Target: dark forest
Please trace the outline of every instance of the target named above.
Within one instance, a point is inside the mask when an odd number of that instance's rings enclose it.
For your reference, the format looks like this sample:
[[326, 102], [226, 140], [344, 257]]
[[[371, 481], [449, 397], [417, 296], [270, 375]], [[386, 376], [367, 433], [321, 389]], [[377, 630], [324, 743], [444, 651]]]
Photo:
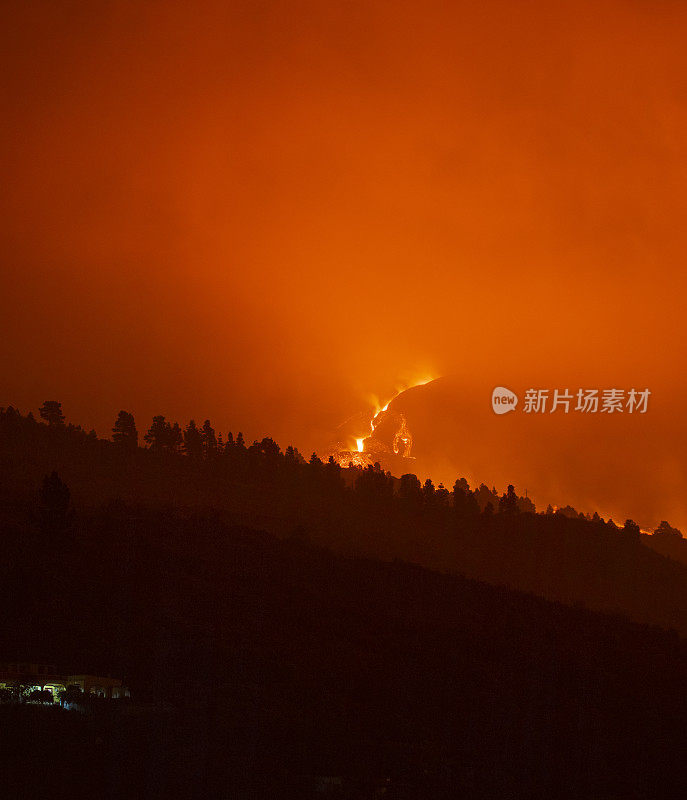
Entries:
[[[684, 741], [687, 607], [687, 577], [682, 535], [666, 523], [649, 537], [629, 520], [621, 526], [572, 511], [539, 513], [512, 488], [500, 495], [458, 479], [451, 491], [405, 474], [398, 480], [378, 467], [343, 469], [264, 439], [247, 447], [241, 434], [218, 437], [209, 423], [179, 427], [157, 416], [139, 446], [134, 417], [120, 412], [109, 441], [65, 423], [59, 404], [43, 404], [40, 422], [9, 407], [0, 414], [3, 646], [7, 659], [63, 664], [73, 670], [122, 676], [131, 688], [130, 700], [101, 703], [83, 714], [23, 703], [0, 704], [5, 737], [3, 770], [7, 784], [57, 792], [69, 773], [71, 796], [302, 797], [468, 797], [557, 798], [676, 797], [687, 776]], [[35, 770], [36, 742], [57, 742]]]

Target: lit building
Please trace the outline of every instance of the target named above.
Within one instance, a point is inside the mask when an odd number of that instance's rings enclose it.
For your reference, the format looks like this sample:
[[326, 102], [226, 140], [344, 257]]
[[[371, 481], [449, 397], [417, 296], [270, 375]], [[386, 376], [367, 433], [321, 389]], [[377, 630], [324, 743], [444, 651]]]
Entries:
[[33, 689], [50, 690], [56, 700], [58, 692], [70, 686], [78, 686], [84, 693], [112, 699], [131, 696], [128, 688], [123, 686], [120, 679], [109, 677], [96, 676], [88, 674], [66, 674], [58, 671], [54, 665], [12, 662], [13, 663], [0, 663], [0, 688], [10, 688], [19, 685], [29, 690]]

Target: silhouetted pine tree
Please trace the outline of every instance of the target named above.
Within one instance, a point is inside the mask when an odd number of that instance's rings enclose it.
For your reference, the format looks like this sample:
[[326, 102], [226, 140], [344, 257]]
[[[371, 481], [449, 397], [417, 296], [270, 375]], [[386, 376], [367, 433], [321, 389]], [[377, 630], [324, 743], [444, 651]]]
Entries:
[[62, 411], [62, 407], [60, 402], [53, 400], [46, 400], [40, 408], [39, 413], [40, 417], [44, 420], [51, 426], [56, 426], [63, 425], [66, 420]]
[[412, 474], [405, 474], [401, 476], [399, 486], [399, 498], [405, 510], [410, 511], [417, 510], [422, 507], [423, 499], [422, 487], [420, 482], [416, 475]]
[[119, 413], [112, 430], [112, 440], [123, 449], [129, 452], [135, 451], [138, 445], [138, 433], [135, 424], [134, 416], [122, 409]]
[[630, 541], [640, 541], [641, 533], [639, 525], [631, 519], [627, 519], [623, 527], [622, 531], [623, 535], [627, 537]]
[[453, 489], [453, 505], [454, 511], [457, 517], [462, 520], [474, 519], [479, 513], [479, 506], [465, 479], [458, 479], [455, 483]]
[[211, 425], [210, 420], [206, 419], [203, 424], [201, 431], [201, 436], [203, 452], [206, 459], [212, 459], [218, 454], [218, 442], [214, 430]]
[[201, 461], [203, 458], [203, 438], [201, 433], [198, 429], [194, 420], [192, 418], [183, 433], [183, 451], [187, 457], [194, 461]]
[[164, 415], [155, 415], [153, 419], [151, 426], [144, 436], [144, 440], [147, 444], [150, 450], [157, 453], [169, 452], [171, 441], [170, 433], [171, 427], [166, 421]]
[[427, 478], [422, 488], [423, 499], [425, 506], [430, 507], [435, 506], [435, 495], [436, 491], [433, 482], [430, 478]]
[[519, 513], [518, 498], [513, 485], [511, 483], [507, 488], [507, 492], [502, 495], [499, 501], [498, 511], [502, 514], [514, 515]]

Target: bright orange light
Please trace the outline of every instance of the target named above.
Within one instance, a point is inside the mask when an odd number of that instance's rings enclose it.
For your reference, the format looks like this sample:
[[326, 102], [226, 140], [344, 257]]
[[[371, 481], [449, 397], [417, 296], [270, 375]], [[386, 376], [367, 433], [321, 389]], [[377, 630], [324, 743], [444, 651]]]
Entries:
[[[370, 434], [364, 437], [356, 439], [358, 452], [364, 452], [364, 441], [374, 433], [376, 421], [380, 414], [387, 411], [391, 402], [403, 392], [415, 387], [424, 385], [434, 380], [436, 377], [424, 377], [398, 387], [393, 397], [382, 407], [374, 396], [373, 400], [376, 410], [370, 422]], [[404, 433], [405, 431], [405, 421], [404, 423]]]

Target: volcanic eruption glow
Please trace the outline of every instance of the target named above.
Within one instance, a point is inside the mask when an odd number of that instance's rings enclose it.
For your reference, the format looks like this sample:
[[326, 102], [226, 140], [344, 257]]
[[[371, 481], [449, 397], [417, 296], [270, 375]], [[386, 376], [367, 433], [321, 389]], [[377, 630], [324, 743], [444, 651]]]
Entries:
[[[383, 404], [374, 395], [370, 399], [373, 412], [355, 414], [355, 423], [351, 417], [339, 427], [339, 434], [336, 440], [330, 443], [326, 457], [331, 457], [343, 468], [353, 467], [364, 468], [372, 465], [377, 461], [389, 463], [394, 457], [409, 458], [413, 444], [413, 439], [404, 414], [401, 410], [391, 407], [394, 400], [405, 391], [432, 382], [436, 377], [422, 377], [397, 386], [393, 397]], [[369, 425], [369, 431], [361, 436], [360, 429]]]
[[[357, 450], [360, 454], [365, 451], [365, 441], [373, 435], [381, 414], [388, 411], [390, 404], [401, 394], [409, 389], [424, 385], [433, 381], [436, 377], [423, 377], [412, 382], [398, 387], [394, 395], [384, 406], [380, 406], [376, 398], [374, 398], [376, 410], [370, 422], [370, 433], [365, 436], [360, 438], [356, 438], [356, 444]], [[406, 457], [410, 457], [410, 450], [412, 446], [412, 437], [407, 427], [405, 418], [401, 413], [400, 418], [400, 424], [393, 441], [393, 449], [394, 453], [399, 454], [402, 444], [403, 448], [402, 456]]]

